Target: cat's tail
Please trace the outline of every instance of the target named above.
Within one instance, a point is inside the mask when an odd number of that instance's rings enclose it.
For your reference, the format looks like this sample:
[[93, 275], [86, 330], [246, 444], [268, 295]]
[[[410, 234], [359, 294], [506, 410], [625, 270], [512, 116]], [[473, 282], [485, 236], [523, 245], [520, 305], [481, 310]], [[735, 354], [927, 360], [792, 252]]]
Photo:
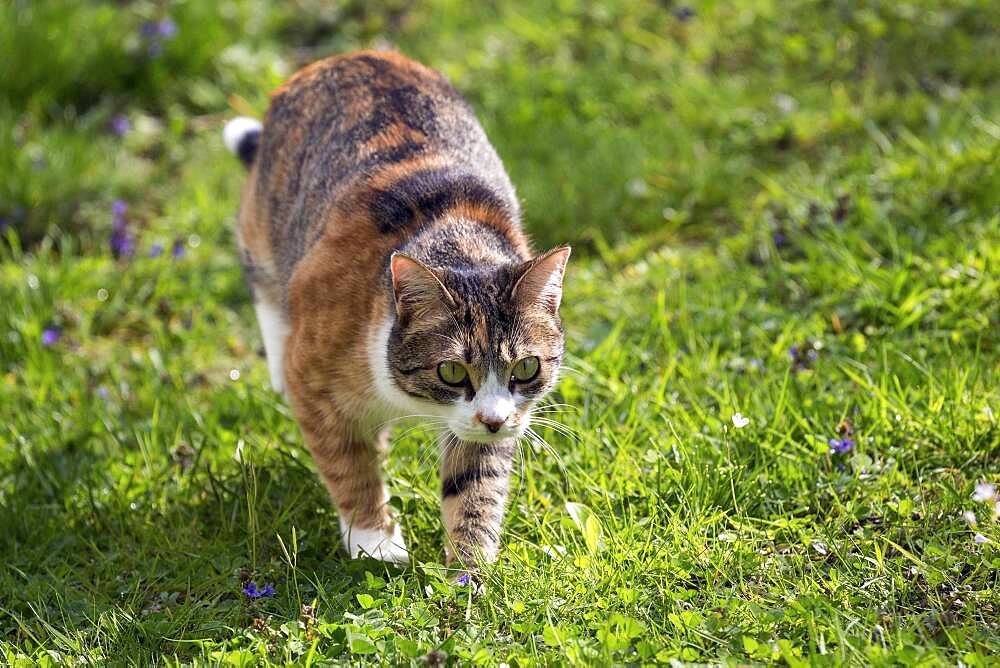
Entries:
[[258, 120], [248, 117], [239, 116], [229, 120], [223, 128], [223, 140], [226, 147], [241, 160], [248, 169], [252, 165], [259, 147], [262, 125]]

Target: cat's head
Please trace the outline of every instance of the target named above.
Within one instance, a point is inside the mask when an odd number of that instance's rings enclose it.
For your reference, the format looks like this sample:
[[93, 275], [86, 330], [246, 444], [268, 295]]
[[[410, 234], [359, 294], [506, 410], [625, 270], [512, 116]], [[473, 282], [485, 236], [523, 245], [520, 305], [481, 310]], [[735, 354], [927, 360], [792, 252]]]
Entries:
[[430, 267], [402, 253], [393, 254], [390, 265], [396, 317], [385, 343], [389, 388], [395, 400], [413, 414], [436, 418], [462, 441], [486, 443], [522, 435], [528, 426], [529, 410], [555, 386], [564, 350], [564, 335], [558, 311], [561, 299], [563, 277], [570, 247], [560, 247], [526, 262], [480, 270], [463, 271]]

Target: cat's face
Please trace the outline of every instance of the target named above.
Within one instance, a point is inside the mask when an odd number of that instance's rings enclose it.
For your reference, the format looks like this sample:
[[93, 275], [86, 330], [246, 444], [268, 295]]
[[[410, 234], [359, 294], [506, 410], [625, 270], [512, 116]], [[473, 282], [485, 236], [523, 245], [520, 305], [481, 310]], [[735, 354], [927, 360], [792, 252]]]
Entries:
[[565, 341], [558, 311], [562, 289], [562, 280], [570, 249], [562, 247], [524, 263], [481, 273], [464, 273], [428, 267], [404, 255], [395, 254], [390, 262], [397, 315], [385, 345], [389, 379], [397, 401], [412, 413], [435, 418], [463, 441], [486, 443], [522, 435], [528, 426], [530, 409], [556, 384]]

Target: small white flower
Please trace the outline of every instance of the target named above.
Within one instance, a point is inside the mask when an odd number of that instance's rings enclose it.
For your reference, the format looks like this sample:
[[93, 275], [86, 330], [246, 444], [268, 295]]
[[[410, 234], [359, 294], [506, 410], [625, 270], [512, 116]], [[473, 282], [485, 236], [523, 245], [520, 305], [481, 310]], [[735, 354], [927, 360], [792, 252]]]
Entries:
[[980, 533], [976, 533], [973, 539], [976, 544], [981, 545], [988, 543], [989, 539]]
[[975, 528], [977, 525], [977, 520], [974, 512], [966, 510], [963, 514], [964, 519], [971, 527]]
[[785, 114], [790, 114], [797, 110], [799, 105], [797, 100], [791, 96], [783, 93], [779, 93], [774, 96], [773, 101], [778, 110]]
[[994, 485], [989, 483], [980, 483], [976, 485], [975, 491], [972, 497], [973, 500], [979, 502], [988, 502], [994, 500], [996, 497], [996, 489]]
[[649, 191], [649, 186], [642, 178], [632, 178], [626, 185], [627, 192], [634, 197], [644, 197]]
[[743, 416], [741, 413], [737, 412], [732, 417], [732, 422], [734, 426], [738, 429], [745, 427], [750, 422], [749, 418]]

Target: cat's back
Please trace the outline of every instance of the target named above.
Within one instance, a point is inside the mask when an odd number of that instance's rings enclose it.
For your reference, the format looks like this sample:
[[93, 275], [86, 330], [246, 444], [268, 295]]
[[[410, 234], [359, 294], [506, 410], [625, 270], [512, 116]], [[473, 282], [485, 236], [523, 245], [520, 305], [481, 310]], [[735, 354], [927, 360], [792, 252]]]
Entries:
[[266, 228], [278, 273], [287, 280], [296, 263], [321, 234], [335, 212], [360, 189], [383, 191], [382, 201], [369, 202], [367, 220], [383, 235], [406, 234], [406, 225], [415, 221], [407, 188], [424, 200], [447, 200], [465, 193], [504, 207], [516, 221], [518, 206], [512, 185], [470, 107], [441, 74], [394, 52], [361, 51], [325, 59], [300, 70], [273, 94], [250, 180], [258, 227]]

